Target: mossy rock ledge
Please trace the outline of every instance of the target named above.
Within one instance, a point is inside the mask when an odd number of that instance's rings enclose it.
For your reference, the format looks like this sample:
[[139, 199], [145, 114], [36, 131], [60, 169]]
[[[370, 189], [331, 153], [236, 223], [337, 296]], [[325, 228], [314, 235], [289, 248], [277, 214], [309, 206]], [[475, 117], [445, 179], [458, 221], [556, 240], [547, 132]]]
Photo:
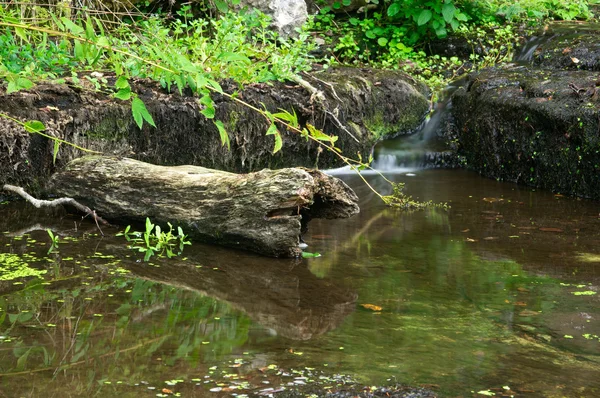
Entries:
[[596, 199], [600, 199], [600, 90], [597, 72], [582, 70], [563, 70], [541, 69], [510, 65], [504, 68], [484, 70], [469, 76], [465, 85], [452, 96], [454, 125], [447, 142], [453, 147], [460, 164], [485, 176], [501, 180], [516, 182], [561, 193]]
[[[284, 149], [273, 155], [274, 137], [264, 135], [269, 125], [263, 116], [218, 94], [214, 96], [217, 119], [223, 122], [231, 141], [231, 149], [222, 146], [218, 132], [213, 122], [202, 115], [198, 99], [188, 93], [168, 92], [153, 82], [141, 80], [132, 82], [133, 89], [145, 103], [155, 122], [156, 128], [145, 124], [140, 130], [132, 118], [129, 102], [114, 99], [111, 95], [66, 84], [41, 84], [29, 90], [8, 94], [4, 86], [0, 88], [0, 111], [21, 121], [40, 120], [45, 124], [48, 134], [108, 155], [124, 156], [159, 165], [194, 165], [234, 172], [249, 172], [267, 168], [275, 169], [296, 166], [327, 168], [341, 165], [336, 156], [319, 148], [316, 144], [288, 131], [282, 131]], [[326, 99], [320, 104], [308, 90], [295, 83], [283, 82], [251, 84], [242, 88], [230, 81], [222, 82], [223, 89], [254, 106], [275, 112], [281, 109], [295, 111], [301, 124], [309, 123], [340, 139], [336, 144], [346, 156], [356, 157], [359, 152], [366, 159], [374, 144], [381, 139], [412, 132], [418, 128], [429, 109], [428, 88], [402, 72], [367, 69], [342, 68], [304, 75], [304, 80], [323, 93]], [[56, 163], [53, 162], [53, 142], [38, 135], [26, 133], [20, 125], [0, 117], [0, 186], [7, 183], [25, 186], [34, 193], [38, 192], [52, 173], [84, 152], [61, 145]], [[111, 84], [115, 77], [106, 76]]]

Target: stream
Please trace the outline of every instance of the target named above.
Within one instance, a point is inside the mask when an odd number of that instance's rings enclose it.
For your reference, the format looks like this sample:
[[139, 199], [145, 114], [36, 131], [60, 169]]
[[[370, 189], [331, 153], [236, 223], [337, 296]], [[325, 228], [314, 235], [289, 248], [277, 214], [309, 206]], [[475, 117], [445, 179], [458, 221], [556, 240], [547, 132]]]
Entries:
[[[0, 211], [0, 396], [172, 396], [248, 396], [316, 384], [325, 389], [356, 381], [368, 385], [398, 383], [428, 387], [441, 396], [502, 396], [600, 396], [600, 215], [597, 203], [484, 179], [470, 172], [451, 170], [412, 170], [410, 174], [395, 172], [389, 178], [407, 183], [407, 192], [417, 198], [450, 203], [450, 210], [435, 208], [414, 213], [384, 207], [355, 175], [340, 175], [361, 197], [361, 214], [345, 221], [313, 221], [305, 238], [309, 251], [322, 253], [321, 257], [301, 260], [273, 259], [196, 243], [186, 249], [182, 257], [141, 262], [142, 255], [127, 248], [124, 238], [114, 236], [117, 229], [106, 229], [102, 238], [93, 222], [59, 212], [33, 210], [24, 203], [2, 203]], [[50, 243], [46, 227], [61, 235], [58, 250], [48, 254]], [[377, 188], [386, 189], [379, 177], [367, 176]]]

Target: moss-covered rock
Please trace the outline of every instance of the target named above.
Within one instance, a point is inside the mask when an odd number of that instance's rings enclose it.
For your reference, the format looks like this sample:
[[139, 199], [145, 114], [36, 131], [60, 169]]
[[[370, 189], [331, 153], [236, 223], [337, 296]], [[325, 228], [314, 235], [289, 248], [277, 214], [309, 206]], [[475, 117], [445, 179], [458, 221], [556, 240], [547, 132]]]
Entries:
[[536, 47], [533, 53], [533, 64], [540, 67], [554, 69], [566, 69], [575, 70], [579, 69], [596, 71], [600, 70], [600, 24], [558, 24], [554, 23], [543, 35], [540, 39], [540, 45]]
[[471, 75], [464, 87], [456, 91], [453, 97], [454, 128], [449, 140], [463, 166], [479, 172], [483, 175], [501, 180], [517, 182], [558, 192], [596, 199], [600, 199], [600, 89], [597, 85], [597, 73], [582, 71], [533, 70], [523, 67], [511, 67], [503, 69], [490, 69]]

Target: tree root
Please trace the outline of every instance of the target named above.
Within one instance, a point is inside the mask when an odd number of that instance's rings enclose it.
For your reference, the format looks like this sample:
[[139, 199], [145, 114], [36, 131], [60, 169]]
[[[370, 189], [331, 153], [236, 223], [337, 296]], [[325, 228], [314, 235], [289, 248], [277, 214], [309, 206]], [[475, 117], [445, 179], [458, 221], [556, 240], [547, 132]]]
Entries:
[[[308, 82], [300, 77], [298, 77], [292, 80], [298, 84], [305, 89], [311, 94], [311, 102], [316, 99], [318, 103], [322, 105], [323, 109], [334, 121], [337, 126], [348, 134], [352, 138], [359, 143], [361, 142], [345, 127], [334, 113], [328, 110], [325, 104], [326, 97], [322, 91], [318, 89]], [[307, 74], [306, 75], [315, 79], [321, 82], [330, 87], [334, 95], [337, 99], [341, 101], [338, 96], [331, 84]], [[334, 110], [337, 111], [338, 107]]]

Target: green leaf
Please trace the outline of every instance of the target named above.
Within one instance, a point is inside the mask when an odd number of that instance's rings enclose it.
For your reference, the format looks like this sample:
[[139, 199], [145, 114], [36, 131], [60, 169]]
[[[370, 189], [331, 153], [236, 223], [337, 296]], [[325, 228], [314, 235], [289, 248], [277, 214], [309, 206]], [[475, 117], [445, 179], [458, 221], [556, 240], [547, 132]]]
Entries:
[[417, 22], [418, 26], [421, 26], [429, 22], [431, 19], [433, 15], [432, 11], [427, 9], [423, 10], [422, 11], [417, 18]]
[[229, 9], [229, 8], [226, 1], [220, 0], [214, 0], [214, 3], [217, 8], [219, 12], [223, 13], [227, 13]]
[[21, 355], [17, 361], [16, 368], [18, 370], [23, 370], [25, 369], [28, 357], [33, 348], [34, 347], [30, 347], [23, 355]]
[[206, 91], [199, 101], [199, 103], [205, 107], [201, 110], [201, 112], [205, 117], [209, 119], [213, 119], [215, 115], [216, 112], [214, 106], [214, 102], [210, 96]]
[[223, 123], [219, 120], [215, 120], [214, 123], [218, 130], [222, 143], [223, 147], [225, 144], [230, 151], [230, 142], [228, 134], [225, 129]]
[[352, 4], [352, 0], [342, 0], [342, 2], [343, 6], [347, 6], [346, 7], [351, 5]]
[[137, 97], [135, 97], [132, 102], [132, 113], [135, 121], [139, 128], [141, 129], [143, 125], [143, 121], [145, 121], [154, 127], [156, 127], [152, 117], [148, 111], [143, 101]]
[[442, 14], [444, 19], [447, 23], [451, 23], [454, 18], [456, 7], [451, 3], [447, 3], [449, 4], [444, 4], [442, 8]]
[[268, 129], [266, 133], [266, 135], [272, 135], [280, 133], [275, 125], [276, 124], [271, 124]]
[[54, 140], [53, 157], [53, 164], [57, 163], [56, 162], [57, 155], [59, 151], [60, 145], [61, 144], [60, 141], [56, 140]]
[[302, 252], [302, 257], [305, 258], [312, 258], [321, 257], [321, 255], [322, 254], [318, 253]]
[[218, 82], [213, 80], [207, 80], [208, 85], [212, 87], [218, 92], [222, 94], [223, 93], [223, 89], [222, 88]]
[[116, 80], [115, 85], [115, 87], [119, 89], [123, 89], [130, 88], [130, 85], [127, 78], [125, 76], [121, 76]]
[[131, 90], [128, 86], [128, 88], [123, 88], [121, 89], [116, 93], [114, 95], [115, 98], [126, 101], [130, 99], [131, 97]]
[[88, 15], [85, 25], [86, 38], [89, 40], [94, 41], [94, 40], [96, 37], [96, 35], [93, 24], [91, 20]]
[[49, 13], [50, 17], [54, 20], [53, 21], [56, 25], [60, 31], [65, 31], [65, 27], [63, 23], [53, 14], [55, 13]]
[[151, 249], [149, 248], [145, 250], [144, 262], [148, 262], [150, 258], [154, 253], [155, 252]]
[[198, 68], [186, 57], [178, 53], [177, 57], [178, 65], [181, 70], [187, 72], [192, 73], [196, 73], [198, 72]]
[[383, 37], [380, 37], [378, 40], [378, 44], [383, 47], [387, 45], [388, 41], [388, 39]]
[[75, 35], [79, 35], [84, 32], [84, 29], [74, 23], [69, 19], [65, 17], [62, 17], [61, 20], [66, 28], [68, 30]]
[[14, 27], [16, 35], [24, 41], [24, 42], [29, 43], [29, 38], [24, 28], [20, 28]]
[[33, 133], [37, 133], [45, 130], [45, 126], [42, 122], [35, 120], [29, 120], [31, 121], [27, 121], [23, 124], [27, 132]]
[[196, 73], [195, 79], [196, 89], [199, 90], [203, 89], [205, 88], [207, 84], [207, 80], [206, 77], [199, 73], [197, 75]]
[[245, 64], [250, 64], [251, 60], [247, 57], [241, 54], [230, 52], [223, 52], [218, 55], [217, 59], [227, 62], [241, 62]]
[[33, 87], [34, 85], [34, 83], [30, 80], [26, 78], [20, 77], [16, 79], [17, 85], [17, 87], [20, 89], [29, 89]]
[[282, 147], [282, 138], [280, 133], [278, 131], [275, 135], [275, 142], [274, 147], [273, 154], [277, 153]]
[[330, 136], [325, 134], [320, 130], [316, 128], [310, 124], [306, 124], [309, 132], [312, 137], [319, 141], [329, 142], [333, 144], [337, 141], [338, 137], [336, 136]]
[[387, 14], [389, 17], [393, 17], [395, 15], [401, 10], [401, 6], [400, 3], [396, 2], [392, 4], [391, 4], [389, 8], [387, 10]]
[[176, 84], [180, 95], [183, 95], [183, 90], [186, 86], [185, 75], [183, 74], [179, 74], [181, 75], [175, 75], [174, 78]]
[[33, 87], [34, 83], [30, 80], [26, 78], [20, 77], [10, 81], [7, 88], [7, 94], [11, 94], [10, 93], [19, 91], [23, 89], [28, 89]]
[[271, 115], [275, 118], [288, 122], [291, 126], [295, 127], [299, 127], [297, 116], [294, 109], [291, 113], [286, 110], [280, 108], [280, 112]]
[[7, 94], [8, 94], [19, 91], [17, 87], [16, 81], [11, 81], [8, 83], [7, 90]]
[[377, 36], [374, 32], [373, 30], [369, 30], [365, 32], [365, 36], [370, 39], [373, 39], [377, 37]]
[[468, 20], [468, 16], [465, 14], [461, 13], [457, 13], [455, 16], [457, 20], [462, 21], [464, 22]]
[[85, 60], [85, 49], [81, 42], [75, 39], [74, 44], [74, 55], [77, 60], [81, 61]]
[[275, 140], [274, 149], [272, 153], [274, 154], [281, 150], [283, 144], [281, 134], [273, 122], [269, 127], [266, 133], [266, 135], [273, 135], [275, 136]]

